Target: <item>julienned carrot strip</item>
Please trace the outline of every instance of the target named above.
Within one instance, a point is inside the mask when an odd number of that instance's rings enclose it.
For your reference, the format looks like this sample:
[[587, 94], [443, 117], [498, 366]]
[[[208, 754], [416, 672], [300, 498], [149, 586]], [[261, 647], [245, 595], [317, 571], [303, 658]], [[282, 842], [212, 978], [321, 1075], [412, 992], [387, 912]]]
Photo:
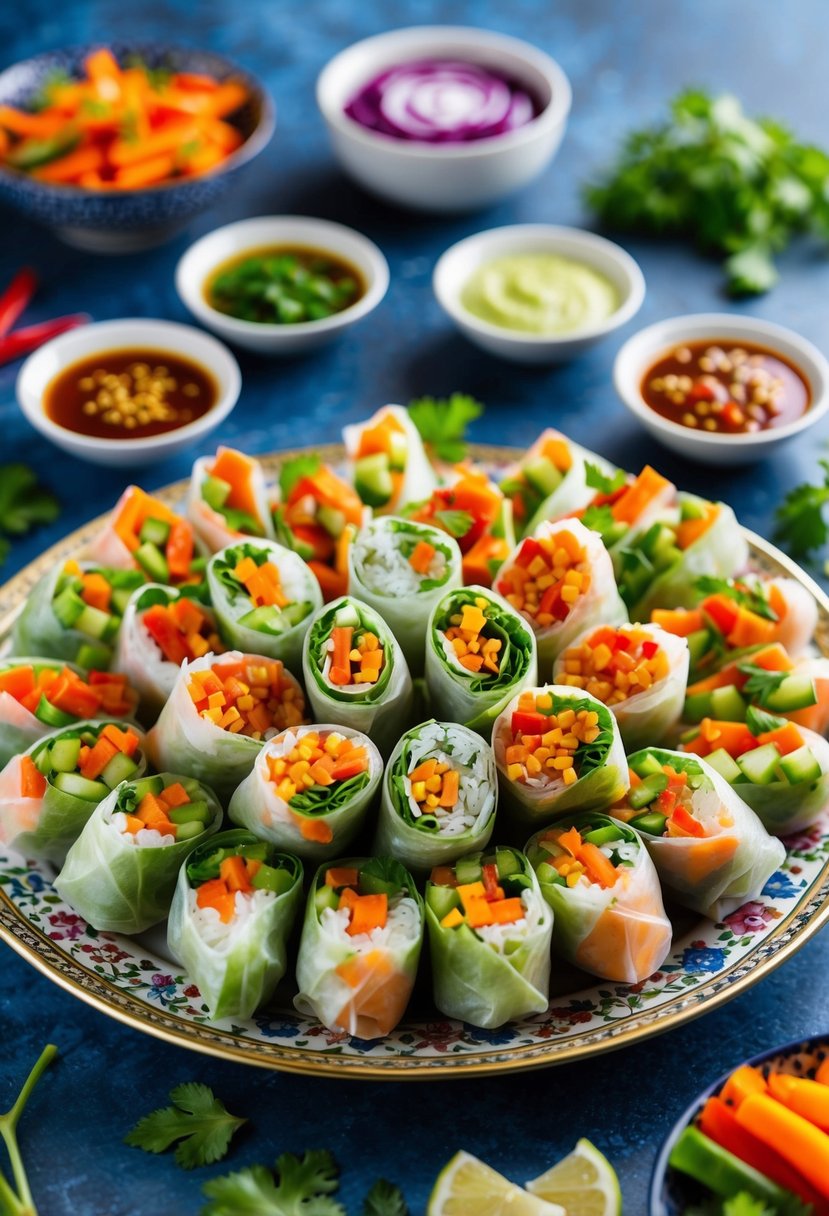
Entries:
[[821, 1130], [771, 1097], [763, 1094], [752, 1094], [743, 1101], [735, 1113], [738, 1123], [776, 1151], [802, 1174], [816, 1189], [822, 1197], [829, 1199], [829, 1136]]
[[84, 66], [90, 80], [99, 80], [103, 78], [110, 78], [117, 79], [121, 74], [121, 70], [112, 52], [107, 48], [100, 48], [87, 55]]
[[157, 184], [170, 177], [175, 166], [175, 155], [171, 152], [166, 152], [156, 156], [117, 169], [115, 175], [115, 182], [123, 189], [136, 189]]
[[41, 798], [45, 792], [47, 783], [45, 778], [36, 766], [30, 755], [23, 754], [20, 759], [21, 787], [21, 796], [25, 798]]
[[58, 134], [67, 123], [63, 115], [46, 112], [31, 113], [6, 105], [0, 105], [0, 127], [17, 136], [39, 139], [49, 139]]
[[589, 878], [603, 888], [608, 888], [614, 886], [618, 877], [617, 871], [607, 856], [595, 845], [590, 842], [582, 842], [578, 855], [578, 859], [585, 867]]
[[768, 1087], [772, 1096], [796, 1113], [825, 1131], [829, 1129], [829, 1087], [810, 1079], [772, 1072], [768, 1078]]
[[676, 527], [676, 538], [678, 547], [684, 551], [705, 535], [716, 519], [719, 513], [719, 507], [715, 504], [711, 504], [706, 508], [705, 515], [701, 517], [681, 521]]
[[198, 129], [191, 120], [186, 119], [170, 123], [154, 132], [143, 141], [134, 141], [123, 139], [115, 141], [109, 149], [109, 160], [116, 169], [130, 167], [159, 157], [163, 154], [175, 153], [179, 148], [198, 137]]
[[36, 683], [34, 669], [31, 665], [15, 666], [4, 672], [0, 672], [0, 692], [6, 692], [14, 698], [19, 701], [36, 689]]
[[648, 504], [671, 483], [650, 466], [646, 466], [634, 481], [622, 494], [611, 507], [613, 518], [618, 522], [633, 524]]
[[194, 540], [192, 528], [187, 520], [179, 518], [172, 524], [165, 551], [169, 572], [172, 578], [179, 580], [185, 579], [189, 574], [194, 551]]
[[701, 611], [697, 609], [654, 609], [651, 614], [651, 623], [660, 625], [665, 630], [677, 636], [687, 636], [702, 629], [704, 624]]
[[249, 893], [252, 889], [244, 859], [238, 855], [223, 859], [220, 865], [220, 877], [225, 883], [231, 892], [240, 891]]
[[731, 1074], [722, 1089], [720, 1097], [731, 1106], [738, 1107], [744, 1099], [752, 1094], [767, 1092], [767, 1084], [763, 1075], [759, 1069], [746, 1065], [742, 1065]]
[[796, 724], [789, 722], [785, 726], [757, 735], [758, 746], [768, 743], [773, 743], [784, 756], [804, 745], [803, 735]]
[[105, 155], [103, 149], [95, 145], [81, 147], [33, 171], [33, 176], [43, 181], [57, 183], [70, 183], [79, 179], [84, 174], [101, 170], [105, 162]]

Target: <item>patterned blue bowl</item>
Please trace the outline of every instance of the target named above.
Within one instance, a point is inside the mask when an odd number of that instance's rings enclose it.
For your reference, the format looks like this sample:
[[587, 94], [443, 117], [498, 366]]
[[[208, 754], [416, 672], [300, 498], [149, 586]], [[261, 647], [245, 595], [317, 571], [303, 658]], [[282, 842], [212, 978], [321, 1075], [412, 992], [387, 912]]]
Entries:
[[[209, 52], [160, 44], [113, 44], [109, 45], [119, 62], [136, 55], [151, 68], [209, 74], [222, 81], [232, 76], [244, 82], [251, 99], [233, 120], [246, 137], [240, 147], [215, 169], [199, 177], [177, 180], [149, 188], [114, 192], [100, 192], [76, 186], [45, 183], [8, 167], [0, 166], [0, 198], [50, 228], [67, 243], [78, 248], [103, 253], [122, 253], [150, 247], [168, 240], [228, 190], [237, 173], [267, 145], [275, 126], [275, 109], [269, 94], [256, 78], [225, 57]], [[58, 72], [80, 77], [85, 56], [96, 47], [87, 46], [49, 52], [18, 63], [0, 73], [0, 102], [24, 108], [46, 81]]]

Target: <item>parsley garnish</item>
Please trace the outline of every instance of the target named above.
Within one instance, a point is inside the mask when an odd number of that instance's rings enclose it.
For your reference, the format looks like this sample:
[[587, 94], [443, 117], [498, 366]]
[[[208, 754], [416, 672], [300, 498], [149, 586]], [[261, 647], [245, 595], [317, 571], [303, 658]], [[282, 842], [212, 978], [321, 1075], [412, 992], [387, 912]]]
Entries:
[[457, 463], [464, 459], [467, 453], [465, 437], [467, 426], [482, 414], [484, 406], [470, 395], [455, 392], [447, 399], [438, 399], [428, 396], [411, 401], [408, 407], [409, 413], [426, 446], [440, 459], [449, 463]]
[[210, 1202], [203, 1208], [201, 1216], [346, 1216], [345, 1207], [330, 1196], [338, 1189], [338, 1170], [332, 1155], [324, 1150], [311, 1150], [301, 1158], [289, 1153], [282, 1154], [276, 1161], [275, 1173], [263, 1166], [253, 1166], [204, 1183], [203, 1192]]
[[725, 596], [759, 616], [774, 622], [779, 619], [777, 614], [772, 608], [762, 586], [758, 584], [753, 586], [704, 574], [696, 580], [694, 586], [699, 593], [705, 596], [720, 594]]
[[59, 505], [53, 495], [38, 484], [36, 474], [28, 466], [21, 464], [0, 465], [0, 563], [6, 559], [10, 545], [2, 534], [20, 537], [36, 526], [54, 521], [59, 513]]
[[819, 460], [824, 479], [822, 485], [803, 483], [797, 486], [787, 494], [775, 514], [776, 525], [774, 539], [780, 541], [794, 558], [805, 558], [813, 551], [822, 547], [829, 538], [829, 528], [823, 514], [823, 508], [829, 501], [829, 460]]
[[604, 474], [598, 466], [585, 460], [585, 483], [589, 487], [604, 495], [611, 495], [623, 487], [626, 481], [626, 473], [620, 469], [610, 476]]
[[287, 499], [296, 485], [302, 478], [311, 476], [317, 472], [321, 464], [319, 457], [315, 455], [300, 455], [282, 464], [279, 471], [279, 484], [282, 498]]
[[233, 1135], [248, 1120], [231, 1115], [208, 1086], [193, 1082], [177, 1086], [169, 1095], [173, 1105], [155, 1110], [140, 1120], [125, 1138], [125, 1143], [151, 1153], [162, 1153], [178, 1140], [174, 1156], [177, 1164], [186, 1170], [221, 1160], [227, 1153]]
[[461, 510], [446, 509], [435, 512], [435, 522], [450, 535], [456, 538], [462, 537], [473, 527], [474, 519], [469, 512]]

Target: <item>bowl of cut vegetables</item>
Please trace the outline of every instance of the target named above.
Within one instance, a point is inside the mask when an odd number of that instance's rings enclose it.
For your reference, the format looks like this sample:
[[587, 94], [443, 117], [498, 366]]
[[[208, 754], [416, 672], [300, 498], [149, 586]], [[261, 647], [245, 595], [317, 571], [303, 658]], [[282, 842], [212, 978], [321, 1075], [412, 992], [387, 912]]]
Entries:
[[265, 147], [275, 128], [274, 106], [266, 90], [253, 76], [225, 57], [209, 52], [157, 44], [137, 45], [111, 44], [50, 52], [16, 64], [0, 74], [0, 198], [54, 230], [65, 243], [97, 253], [121, 253], [154, 246], [167, 240], [225, 192], [238, 171]]

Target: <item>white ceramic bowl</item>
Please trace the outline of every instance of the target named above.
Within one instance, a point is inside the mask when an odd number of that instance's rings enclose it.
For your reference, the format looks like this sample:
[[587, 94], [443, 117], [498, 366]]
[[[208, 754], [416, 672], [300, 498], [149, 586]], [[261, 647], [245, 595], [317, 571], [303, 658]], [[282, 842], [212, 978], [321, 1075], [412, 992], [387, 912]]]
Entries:
[[[433, 276], [433, 289], [440, 305], [465, 336], [480, 347], [499, 357], [526, 364], [549, 364], [572, 359], [629, 320], [639, 309], [645, 296], [645, 281], [639, 266], [629, 254], [616, 244], [582, 229], [539, 224], [509, 226], [487, 230], [465, 239], [450, 247], [437, 262]], [[471, 314], [461, 302], [462, 292], [470, 278], [480, 266], [501, 256], [528, 253], [554, 254], [587, 264], [612, 282], [619, 293], [620, 303], [616, 311], [600, 323], [559, 335], [529, 334], [490, 323]]]
[[[326, 344], [372, 312], [382, 300], [388, 288], [389, 270], [385, 257], [374, 243], [355, 230], [340, 224], [304, 216], [274, 216], [247, 219], [217, 229], [198, 240], [185, 252], [176, 269], [176, 286], [183, 303], [199, 321], [231, 343], [266, 355], [285, 356], [306, 353]], [[211, 274], [227, 259], [271, 245], [295, 245], [319, 249], [339, 256], [356, 267], [366, 284], [365, 294], [351, 306], [325, 319], [294, 324], [272, 324], [244, 321], [227, 315], [211, 307], [204, 295], [205, 285]]]
[[[18, 404], [29, 422], [51, 442], [76, 457], [97, 464], [119, 467], [156, 463], [203, 439], [227, 417], [237, 401], [241, 386], [241, 374], [235, 359], [223, 344], [193, 327], [161, 320], [130, 318], [86, 325], [55, 338], [30, 355], [19, 372], [16, 384]], [[217, 399], [211, 409], [190, 424], [166, 433], [137, 439], [108, 439], [83, 435], [58, 425], [45, 414], [43, 407], [44, 392], [53, 378], [74, 363], [92, 354], [142, 347], [155, 349], [191, 359], [211, 372], [217, 383]]]
[[[705, 313], [677, 317], [658, 322], [634, 334], [619, 350], [614, 365], [614, 385], [624, 404], [654, 438], [682, 456], [713, 465], [737, 465], [767, 458], [789, 440], [819, 422], [829, 408], [829, 362], [815, 346], [794, 331], [768, 321], [726, 313]], [[806, 413], [792, 423], [772, 429], [733, 435], [700, 431], [673, 422], [659, 415], [644, 402], [640, 387], [647, 369], [661, 356], [682, 342], [717, 341], [750, 342], [778, 353], [795, 365], [810, 385], [812, 404]]]
[[[338, 54], [325, 67], [317, 80], [317, 101], [341, 167], [361, 185], [384, 199], [412, 208], [435, 212], [467, 211], [492, 204], [527, 184], [549, 164], [562, 139], [571, 103], [571, 85], [559, 65], [544, 52], [519, 39], [472, 27], [425, 26], [400, 29], [362, 40]], [[539, 114], [524, 126], [506, 134], [464, 143], [437, 144], [400, 140], [366, 128], [348, 116], [344, 108], [361, 87], [387, 68], [422, 58], [455, 58], [489, 68], [525, 86], [542, 106]]]

